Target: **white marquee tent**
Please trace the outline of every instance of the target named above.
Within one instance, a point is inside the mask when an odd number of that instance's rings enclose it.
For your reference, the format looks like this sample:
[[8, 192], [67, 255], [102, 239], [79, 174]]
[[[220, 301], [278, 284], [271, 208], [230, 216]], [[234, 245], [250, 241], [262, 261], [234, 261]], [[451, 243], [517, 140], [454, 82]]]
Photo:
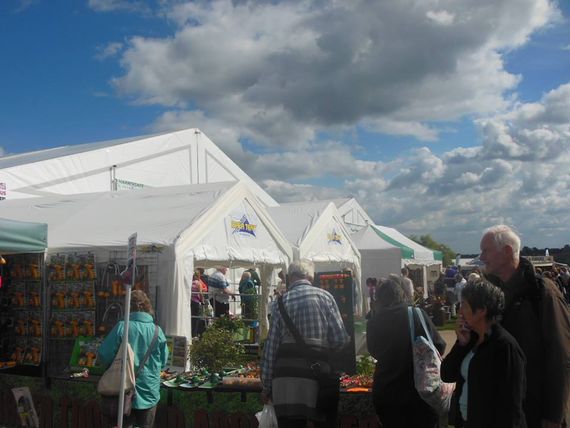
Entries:
[[[138, 246], [155, 246], [160, 249], [157, 297], [160, 322], [167, 334], [191, 337], [190, 307], [191, 284], [195, 263], [205, 267], [218, 265], [222, 263], [237, 267], [259, 266], [264, 280], [269, 280], [273, 268], [286, 268], [292, 257], [291, 246], [247, 185], [239, 182], [167, 187], [152, 189], [19, 199], [2, 202], [2, 216], [6, 218], [47, 223], [49, 228], [48, 254], [85, 250], [94, 252], [98, 262], [108, 261], [113, 253], [126, 254], [127, 238], [136, 231]], [[261, 289], [267, 297], [267, 285]]]
[[27, 197], [98, 192], [102, 191], [195, 184], [243, 181], [266, 206], [278, 205], [274, 199], [259, 186], [205, 135], [198, 129], [187, 129], [162, 134], [67, 146], [8, 156], [0, 158], [0, 184], [4, 192], [0, 199], [10, 200]]
[[339, 199], [333, 200], [345, 225], [351, 232], [355, 232], [369, 225], [374, 223], [367, 213], [357, 201], [355, 198], [347, 198], [345, 199]]
[[403, 264], [412, 269], [421, 269], [421, 281], [424, 291], [424, 298], [428, 296], [429, 283], [428, 276], [432, 279], [434, 274], [438, 276], [442, 263], [442, 252], [429, 249], [421, 245], [410, 239], [395, 229], [383, 226], [375, 225], [371, 225], [381, 238], [394, 245], [400, 247], [402, 252]]
[[[332, 200], [335, 204], [347, 228], [353, 232], [357, 232], [370, 225], [385, 242], [402, 249], [402, 256], [404, 264], [426, 265], [427, 266], [441, 264], [442, 258], [441, 252], [428, 249], [408, 238], [397, 230], [393, 228], [377, 225], [362, 207], [355, 198], [345, 198]], [[380, 243], [379, 249], [382, 249], [384, 245]], [[370, 238], [377, 242], [376, 238]], [[369, 235], [368, 231], [365, 235]]]
[[[371, 226], [367, 226], [359, 231], [352, 234], [351, 238], [359, 250], [361, 255], [362, 277], [362, 282], [365, 283], [365, 279], [370, 277], [377, 278], [388, 277], [389, 274], [400, 274], [400, 270], [402, 266], [402, 254], [400, 248], [385, 241], [373, 230]], [[368, 304], [368, 300], [366, 300], [366, 311], [369, 309]]]
[[361, 282], [360, 253], [352, 241], [349, 233], [340, 217], [335, 205], [329, 201], [314, 201], [283, 204], [277, 207], [271, 207], [267, 210], [293, 247], [293, 260], [305, 260], [314, 262], [316, 272], [332, 271], [346, 268], [352, 270], [355, 281], [355, 302], [358, 311], [362, 311], [362, 293], [360, 287]]
[[405, 264], [410, 264], [423, 265], [427, 266], [441, 264], [442, 262], [442, 256], [441, 252], [429, 249], [421, 245], [410, 239], [395, 229], [383, 226], [373, 225], [373, 227], [383, 239], [392, 244], [401, 247]]

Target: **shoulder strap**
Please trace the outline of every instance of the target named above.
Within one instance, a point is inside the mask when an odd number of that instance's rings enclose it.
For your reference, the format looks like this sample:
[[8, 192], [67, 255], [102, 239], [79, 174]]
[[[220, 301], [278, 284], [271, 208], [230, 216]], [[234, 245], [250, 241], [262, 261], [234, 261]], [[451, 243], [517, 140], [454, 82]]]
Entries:
[[414, 308], [417, 313], [423, 329], [429, 342], [433, 347], [434, 345], [434, 344], [428, 329], [422, 312], [420, 308]]
[[411, 307], [407, 307], [408, 317], [409, 327], [411, 340], [412, 346], [413, 346], [415, 339], [415, 332], [413, 312], [413, 308]]
[[136, 373], [135, 375], [135, 379], [138, 377], [142, 369], [146, 363], [152, 351], [153, 350], [158, 338], [158, 327], [155, 323], [155, 326], [154, 335], [150, 345], [146, 352], [146, 353], [140, 363]]
[[301, 335], [289, 316], [285, 308], [283, 301], [283, 297], [279, 295], [278, 300], [278, 304], [279, 310], [284, 321], [290, 331], [294, 337], [298, 345], [302, 346], [306, 346], [305, 342]]

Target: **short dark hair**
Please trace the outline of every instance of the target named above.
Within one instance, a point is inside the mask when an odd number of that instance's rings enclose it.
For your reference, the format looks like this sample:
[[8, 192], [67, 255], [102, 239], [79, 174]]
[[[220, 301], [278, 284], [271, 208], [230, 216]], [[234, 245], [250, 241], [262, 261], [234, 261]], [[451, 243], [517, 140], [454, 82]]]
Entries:
[[380, 281], [380, 285], [377, 287], [375, 295], [379, 306], [383, 307], [387, 307], [396, 305], [405, 302], [405, 297], [403, 289], [402, 281], [399, 277], [394, 275], [390, 275], [387, 279]]
[[467, 284], [463, 289], [461, 294], [462, 300], [466, 300], [472, 310], [485, 309], [487, 310], [486, 319], [492, 321], [499, 321], [504, 310], [505, 304], [505, 300], [503, 291], [485, 279], [479, 279]]

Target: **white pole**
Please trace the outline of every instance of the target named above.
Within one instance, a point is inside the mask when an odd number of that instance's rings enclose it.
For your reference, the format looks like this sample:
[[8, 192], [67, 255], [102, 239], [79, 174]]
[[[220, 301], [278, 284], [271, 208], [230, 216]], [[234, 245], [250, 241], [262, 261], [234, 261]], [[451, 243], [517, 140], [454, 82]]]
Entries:
[[422, 266], [422, 272], [423, 286], [424, 284], [423, 291], [423, 295], [424, 299], [427, 299], [428, 297], [428, 287], [427, 270], [427, 266], [423, 265], [425, 266]]
[[129, 245], [127, 259], [127, 266], [126, 270], [128, 273], [129, 265], [131, 263], [131, 271], [130, 280], [127, 274], [126, 277], [130, 281], [125, 281], [125, 300], [124, 323], [122, 364], [121, 365], [121, 380], [118, 400], [119, 400], [118, 406], [117, 425], [118, 428], [123, 428], [124, 399], [126, 379], [127, 350], [128, 342], [129, 325], [130, 309], [131, 291], [134, 281], [135, 283], [136, 267], [136, 244], [137, 234], [135, 233], [129, 237]]
[[[132, 284], [125, 284], [125, 311], [123, 340], [121, 374], [121, 381], [120, 385], [118, 409], [117, 424], [117, 428], [123, 428], [123, 422], [124, 400], [126, 378], [127, 351], [129, 327], [130, 305]], [[133, 272], [134, 270], [134, 262], [133, 264]]]

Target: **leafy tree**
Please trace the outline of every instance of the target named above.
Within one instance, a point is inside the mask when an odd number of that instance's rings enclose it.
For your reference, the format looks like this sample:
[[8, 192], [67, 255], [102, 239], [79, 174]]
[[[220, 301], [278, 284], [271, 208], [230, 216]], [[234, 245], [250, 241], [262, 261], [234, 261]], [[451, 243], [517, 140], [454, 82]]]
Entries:
[[433, 250], [437, 250], [442, 252], [443, 258], [443, 266], [449, 266], [455, 264], [456, 252], [446, 245], [436, 241], [429, 235], [422, 235], [418, 237], [414, 235], [409, 236], [409, 238], [423, 246]]

